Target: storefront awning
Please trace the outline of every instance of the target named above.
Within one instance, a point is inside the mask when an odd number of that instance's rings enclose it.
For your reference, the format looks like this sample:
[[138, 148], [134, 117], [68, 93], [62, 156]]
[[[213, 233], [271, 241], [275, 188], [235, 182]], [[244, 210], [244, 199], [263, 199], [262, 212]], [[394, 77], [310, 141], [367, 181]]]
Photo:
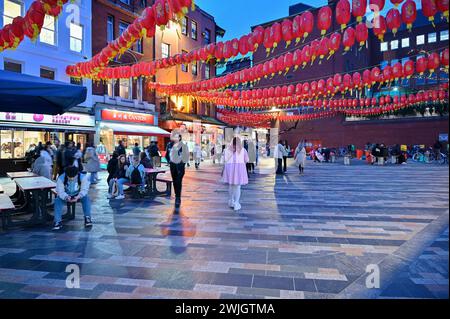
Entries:
[[196, 114], [192, 114], [177, 112], [172, 111], [171, 113], [161, 115], [160, 120], [163, 121], [180, 121], [189, 122], [200, 121], [202, 125], [203, 124], [215, 125], [218, 126], [225, 127], [228, 125], [227, 124], [215, 118], [206, 116], [201, 116]]
[[0, 70], [0, 112], [7, 112], [30, 113], [49, 114], [54, 115], [61, 114], [73, 107], [85, 101], [87, 93], [87, 89], [83, 86], [75, 85], [33, 76]]
[[33, 131], [47, 131], [70, 132], [95, 132], [95, 127], [70, 126], [68, 125], [56, 125], [46, 124], [46, 125], [26, 123], [2, 122], [0, 124], [0, 128], [19, 128], [20, 130]]
[[114, 131], [114, 134], [134, 135], [143, 136], [170, 136], [170, 133], [156, 126], [144, 125], [123, 124], [115, 123], [110, 123], [104, 122], [100, 124], [102, 129], [110, 129]]

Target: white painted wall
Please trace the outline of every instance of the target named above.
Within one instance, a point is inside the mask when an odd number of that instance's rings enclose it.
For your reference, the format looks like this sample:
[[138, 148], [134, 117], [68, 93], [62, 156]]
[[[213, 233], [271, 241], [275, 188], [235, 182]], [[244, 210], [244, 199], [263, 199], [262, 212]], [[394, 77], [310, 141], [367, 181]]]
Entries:
[[[66, 75], [65, 70], [67, 65], [76, 63], [92, 57], [92, 41], [91, 37], [92, 5], [91, 0], [75, 0], [74, 3], [69, 2], [63, 6], [63, 10], [57, 20], [56, 35], [56, 46], [54, 46], [39, 42], [39, 36], [34, 44], [26, 36], [16, 50], [6, 50], [0, 53], [0, 69], [4, 69], [4, 59], [22, 63], [22, 73], [36, 76], [40, 76], [40, 68], [43, 67], [55, 70], [55, 80], [70, 83], [70, 78]], [[70, 39], [69, 26], [73, 16], [79, 8], [80, 23], [83, 27], [83, 48], [81, 53], [75, 52], [70, 50]], [[92, 107], [92, 85], [91, 81], [83, 80], [83, 86], [87, 87], [87, 100], [80, 106]], [[0, 0], [0, 26], [3, 27], [4, 0]], [[23, 17], [33, 1], [34, 0], [18, 0], [25, 4], [22, 15]]]

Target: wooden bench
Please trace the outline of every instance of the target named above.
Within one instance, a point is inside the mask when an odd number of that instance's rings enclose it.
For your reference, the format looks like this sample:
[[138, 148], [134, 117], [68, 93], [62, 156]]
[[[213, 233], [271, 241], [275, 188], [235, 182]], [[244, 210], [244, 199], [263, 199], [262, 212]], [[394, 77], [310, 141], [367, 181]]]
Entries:
[[[72, 202], [67, 202], [67, 210], [66, 214], [63, 215], [62, 218], [68, 220], [74, 220], [75, 218], [76, 203]], [[54, 196], [56, 200], [57, 197], [57, 193], [56, 189], [51, 189], [51, 192]]]
[[8, 195], [4, 194], [0, 194], [0, 212], [2, 223], [2, 228], [6, 230], [11, 220], [11, 216], [10, 214], [13, 210], [14, 212], [15, 207]]
[[144, 195], [140, 192], [139, 193], [139, 188], [141, 187], [145, 187], [145, 184], [135, 184], [128, 182], [123, 184], [127, 186], [132, 190], [132, 198], [134, 199], [143, 198]]
[[171, 196], [172, 186], [173, 180], [169, 178], [159, 177], [160, 178], [156, 178], [157, 183], [158, 182], [165, 183], [166, 185], [166, 189], [164, 193], [169, 197]]

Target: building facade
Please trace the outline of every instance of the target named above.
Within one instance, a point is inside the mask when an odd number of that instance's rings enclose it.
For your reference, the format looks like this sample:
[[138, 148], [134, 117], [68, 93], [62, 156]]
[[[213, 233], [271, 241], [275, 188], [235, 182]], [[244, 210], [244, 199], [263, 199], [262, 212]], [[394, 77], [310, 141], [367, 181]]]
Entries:
[[[67, 3], [57, 19], [50, 16], [45, 16], [44, 25], [40, 35], [34, 43], [26, 37], [16, 50], [6, 50], [0, 53], [0, 69], [21, 73], [84, 86], [87, 88], [87, 99], [70, 113], [56, 116], [50, 116], [39, 114], [26, 114], [14, 113], [14, 106], [10, 105], [12, 112], [0, 113], [0, 170], [20, 168], [25, 164], [23, 159], [26, 151], [30, 145], [42, 142], [58, 140], [62, 142], [70, 140], [84, 144], [94, 139], [94, 116], [89, 114], [92, 103], [92, 81], [84, 80], [80, 82], [70, 78], [65, 74], [66, 66], [89, 59], [92, 55], [91, 26], [91, 0], [76, 0], [72, 3]], [[29, 0], [0, 0], [0, 23], [2, 27], [17, 16], [24, 16], [33, 1]]]
[[[368, 142], [381, 142], [389, 145], [396, 144], [421, 144], [432, 145], [438, 137], [448, 134], [448, 116], [443, 117], [436, 114], [419, 114], [408, 117], [394, 117], [374, 119], [362, 119], [358, 120], [341, 116], [308, 122], [292, 123], [273, 123], [279, 131], [279, 138], [288, 140], [290, 145], [295, 145], [301, 140], [309, 141], [313, 144], [331, 147], [338, 147], [353, 144], [361, 148]], [[379, 65], [393, 64], [408, 56], [415, 60], [422, 52], [436, 50], [448, 46], [448, 23], [436, 17], [436, 27], [433, 27], [419, 10], [411, 32], [402, 27], [395, 36], [391, 32], [387, 32], [382, 43], [369, 30], [369, 38], [365, 46], [360, 50], [355, 46], [344, 56], [340, 51], [331, 58], [320, 65], [316, 62], [303, 70], [299, 68], [296, 72], [290, 72], [285, 76], [276, 76], [272, 79], [263, 79], [257, 86], [261, 87], [297, 83], [308, 80], [325, 79], [337, 73], [342, 74], [356, 70]], [[377, 96], [381, 94], [388, 94], [393, 95], [436, 87], [438, 82], [449, 77], [443, 71], [429, 79], [424, 78], [404, 81], [397, 87], [391, 87], [388, 91], [384, 89], [372, 88], [372, 92], [365, 92], [371, 96]], [[289, 7], [290, 16], [296, 15], [306, 10], [310, 10], [314, 15], [316, 22], [318, 9], [301, 3]], [[265, 48], [259, 48], [253, 57], [255, 64], [266, 60]], [[305, 43], [321, 37], [316, 29], [308, 38]], [[286, 51], [284, 43], [281, 43], [273, 54], [276, 55]], [[332, 30], [340, 30], [333, 16]], [[334, 8], [337, 2], [333, 0], [328, 3], [334, 12]], [[274, 23], [274, 21], [263, 24], [264, 28]], [[292, 108], [291, 113], [298, 114], [298, 110]], [[280, 22], [286, 17], [276, 20]]]

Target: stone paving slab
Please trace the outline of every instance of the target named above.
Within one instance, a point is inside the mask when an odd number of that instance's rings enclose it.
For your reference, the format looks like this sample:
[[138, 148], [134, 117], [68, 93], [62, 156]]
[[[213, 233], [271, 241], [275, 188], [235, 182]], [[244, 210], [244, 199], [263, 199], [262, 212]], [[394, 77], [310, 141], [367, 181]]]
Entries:
[[[290, 167], [286, 176], [273, 176], [273, 160], [263, 160], [242, 191], [242, 210], [236, 213], [227, 207], [227, 188], [219, 182], [221, 167], [203, 162], [199, 170], [188, 169], [184, 185], [183, 202], [180, 209], [175, 209], [173, 199], [159, 197], [154, 199], [111, 201], [106, 200], [106, 175], [101, 173], [102, 182], [91, 187], [92, 211], [94, 226], [90, 231], [83, 228], [81, 206], [74, 221], [66, 222], [62, 231], [53, 233], [49, 227], [20, 228], [0, 232], [0, 298], [256, 298], [316, 298], [448, 298], [448, 213], [449, 183], [447, 166], [411, 164], [400, 166], [373, 167], [361, 164], [353, 165], [308, 163], [304, 175], [300, 176], [294, 166]], [[366, 267], [371, 264], [379, 265], [384, 278], [380, 289], [369, 290], [365, 287]], [[66, 268], [70, 263], [80, 266], [80, 289], [65, 288]], [[7, 179], [0, 180], [7, 193], [14, 193], [14, 184]]]

